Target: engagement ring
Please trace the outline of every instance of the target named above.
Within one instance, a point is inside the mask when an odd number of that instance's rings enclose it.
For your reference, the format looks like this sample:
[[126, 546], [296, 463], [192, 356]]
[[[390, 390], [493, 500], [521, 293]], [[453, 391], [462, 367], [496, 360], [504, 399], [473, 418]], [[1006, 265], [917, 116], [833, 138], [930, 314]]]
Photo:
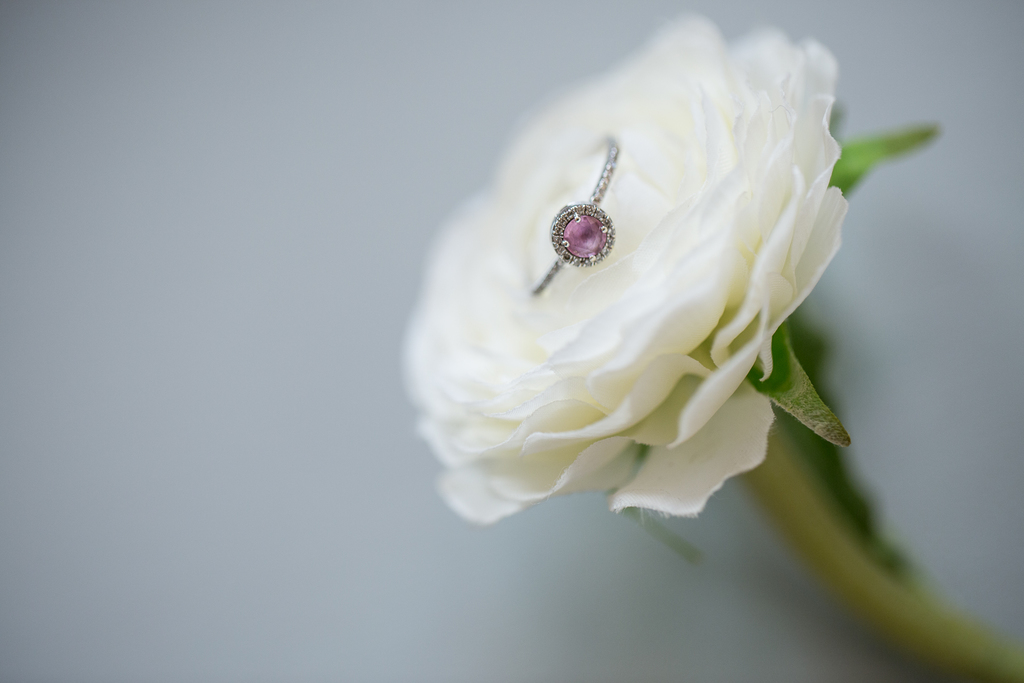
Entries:
[[588, 202], [569, 205], [561, 209], [554, 219], [551, 228], [552, 245], [558, 257], [545, 275], [532, 290], [533, 295], [539, 295], [550, 283], [563, 265], [587, 267], [597, 264], [609, 254], [614, 245], [615, 233], [611, 218], [598, 206], [604, 197], [616, 166], [619, 149], [613, 137], [607, 140], [609, 148], [607, 159], [598, 182]]

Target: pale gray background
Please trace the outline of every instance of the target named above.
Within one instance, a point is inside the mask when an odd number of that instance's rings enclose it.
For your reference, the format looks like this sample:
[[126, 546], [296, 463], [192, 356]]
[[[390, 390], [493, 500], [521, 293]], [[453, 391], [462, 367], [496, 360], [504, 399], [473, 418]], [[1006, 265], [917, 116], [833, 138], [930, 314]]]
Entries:
[[398, 368], [400, 338], [417, 289], [425, 246], [444, 216], [486, 182], [520, 115], [561, 86], [602, 70], [636, 48], [664, 21], [686, 10], [705, 12], [732, 38], [763, 22], [824, 41], [840, 60], [848, 132], [866, 132], [915, 121], [940, 120], [944, 137], [925, 153], [878, 171], [854, 196], [842, 250], [811, 303], [839, 340], [833, 379], [841, 388], [840, 411], [857, 444], [851, 455], [901, 536], [952, 600], [1024, 638], [1024, 464], [1019, 445], [1024, 433], [1024, 76], [1024, 6], [1018, 3], [684, 2], [448, 4], [8, 4], [0, 8], [0, 678], [4, 681], [885, 681], [934, 679], [849, 619], [788, 555], [737, 482], [725, 486], [701, 519], [673, 524], [707, 553], [703, 566], [689, 566], [590, 495], [552, 501], [480, 532], [446, 510], [431, 488], [439, 466], [415, 435]]

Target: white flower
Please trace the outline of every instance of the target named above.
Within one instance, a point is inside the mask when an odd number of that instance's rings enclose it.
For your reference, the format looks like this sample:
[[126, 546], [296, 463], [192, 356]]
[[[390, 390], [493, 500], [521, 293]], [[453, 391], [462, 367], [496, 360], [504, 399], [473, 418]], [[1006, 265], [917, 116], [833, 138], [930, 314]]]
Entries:
[[[828, 182], [840, 148], [827, 130], [837, 71], [833, 55], [814, 41], [794, 45], [777, 31], [758, 32], [729, 47], [709, 21], [693, 19], [668, 27], [643, 52], [610, 73], [566, 94], [532, 119], [512, 147], [492, 188], [469, 204], [446, 227], [432, 251], [421, 299], [407, 335], [405, 363], [409, 390], [421, 413], [419, 429], [447, 468], [438, 487], [453, 510], [478, 524], [492, 522], [555, 494], [608, 489], [610, 508], [641, 507], [676, 515], [695, 515], [727, 478], [761, 463], [773, 414], [770, 403], [745, 380], [759, 354], [770, 374], [770, 336], [812, 289], [839, 246], [846, 201]], [[555, 260], [549, 236], [550, 222], [563, 205], [587, 200], [602, 167], [609, 134], [620, 142], [619, 164], [601, 207], [615, 220], [616, 244], [608, 259], [593, 268], [564, 267], [544, 294], [532, 298], [530, 288]], [[642, 460], [634, 443], [652, 446]]]

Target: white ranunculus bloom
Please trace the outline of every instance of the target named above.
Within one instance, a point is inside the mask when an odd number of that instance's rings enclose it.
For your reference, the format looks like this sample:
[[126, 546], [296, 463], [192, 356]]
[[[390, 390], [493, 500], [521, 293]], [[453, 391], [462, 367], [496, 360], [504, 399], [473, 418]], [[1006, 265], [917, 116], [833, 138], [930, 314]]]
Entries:
[[[447, 468], [438, 487], [450, 507], [469, 520], [487, 524], [556, 494], [607, 489], [612, 510], [635, 506], [675, 515], [695, 515], [726, 479], [761, 463], [773, 415], [769, 401], [745, 380], [759, 354], [770, 373], [770, 336], [807, 295], [838, 249], [847, 202], [828, 181], [841, 149], [827, 130], [837, 71], [833, 56], [814, 40], [795, 45], [779, 32], [764, 30], [728, 46], [710, 22], [692, 19], [670, 26], [638, 55], [610, 73], [573, 90], [533, 117], [511, 148], [491, 189], [470, 203], [445, 227], [430, 256], [424, 288], [407, 336], [405, 361], [409, 390], [421, 413], [419, 429]], [[606, 260], [591, 268], [564, 267], [544, 294], [532, 298], [529, 290], [555, 259], [548, 230], [561, 206], [587, 200], [602, 168], [609, 134], [620, 142], [619, 164], [601, 207], [615, 220], [616, 245]], [[641, 461], [634, 443], [652, 446]]]

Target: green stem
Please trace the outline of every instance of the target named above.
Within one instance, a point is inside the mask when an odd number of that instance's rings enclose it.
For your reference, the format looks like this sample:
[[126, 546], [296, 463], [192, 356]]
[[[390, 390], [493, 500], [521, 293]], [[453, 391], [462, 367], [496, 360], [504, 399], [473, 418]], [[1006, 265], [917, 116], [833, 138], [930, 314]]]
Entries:
[[757, 498], [770, 514], [787, 539], [825, 583], [853, 610], [894, 643], [936, 667], [980, 681], [1024, 683], [1024, 648], [944, 604], [918, 585], [899, 580], [875, 562], [833, 509], [792, 450], [793, 446], [781, 430], [772, 430], [767, 461], [744, 477]]

